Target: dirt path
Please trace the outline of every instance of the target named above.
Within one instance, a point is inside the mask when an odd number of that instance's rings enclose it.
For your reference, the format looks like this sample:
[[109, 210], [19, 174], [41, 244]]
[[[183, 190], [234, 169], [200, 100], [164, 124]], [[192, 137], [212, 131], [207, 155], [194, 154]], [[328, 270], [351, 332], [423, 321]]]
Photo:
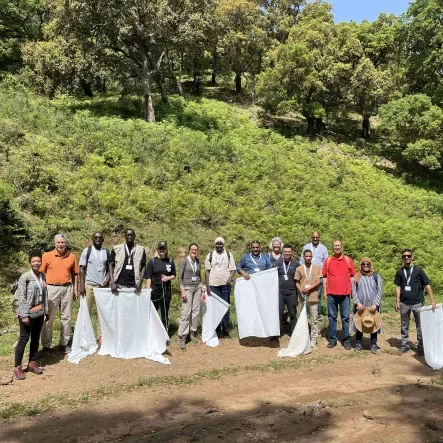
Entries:
[[[277, 442], [309, 441], [322, 442], [443, 442], [443, 386], [431, 384], [439, 376], [411, 353], [404, 356], [392, 355], [391, 343], [381, 340], [382, 350], [376, 357], [367, 352], [356, 356], [338, 347], [328, 351], [324, 340], [313, 354], [298, 359], [308, 362], [297, 368], [278, 367], [277, 350], [266, 347], [242, 347], [234, 340], [225, 340], [217, 350], [197, 345], [180, 354], [172, 345], [171, 368], [142, 360], [123, 361], [101, 357], [89, 358], [76, 367], [64, 361], [47, 366], [44, 376], [28, 378], [25, 382], [0, 387], [1, 402], [17, 402], [29, 399], [31, 387], [34, 398], [43, 398], [49, 394], [79, 394], [94, 390], [101, 384], [107, 386], [136, 384], [140, 377], [167, 375], [190, 377], [199, 371], [234, 368], [233, 375], [224, 375], [214, 380], [204, 377], [190, 384], [163, 384], [124, 390], [118, 395], [108, 395], [75, 408], [66, 407], [36, 416], [10, 419], [0, 422], [0, 442], [91, 442], [114, 441], [137, 442], [153, 441], [178, 443], [223, 441], [232, 442], [272, 441]], [[2, 359], [0, 369], [10, 364], [9, 359]]]

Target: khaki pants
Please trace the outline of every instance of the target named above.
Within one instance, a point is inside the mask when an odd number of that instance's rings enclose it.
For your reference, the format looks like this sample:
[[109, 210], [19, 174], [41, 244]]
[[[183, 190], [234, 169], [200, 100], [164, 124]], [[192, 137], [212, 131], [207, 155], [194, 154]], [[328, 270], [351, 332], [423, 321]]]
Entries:
[[47, 286], [48, 296], [48, 321], [43, 325], [41, 337], [42, 348], [50, 348], [52, 344], [53, 330], [53, 325], [56, 313], [59, 309], [60, 313], [61, 324], [60, 337], [60, 345], [65, 346], [69, 343], [71, 335], [71, 319], [73, 300], [73, 285], [71, 284], [67, 286], [57, 286], [49, 285]]
[[[100, 286], [92, 286], [85, 284], [85, 291], [86, 295], [85, 295], [89, 313], [92, 320], [92, 312], [94, 304], [96, 304], [95, 298], [93, 290], [94, 288], [98, 288]], [[101, 332], [100, 321], [99, 316], [97, 311], [97, 323], [96, 321], [97, 329], [96, 337], [98, 340], [101, 336]]]
[[198, 318], [200, 310], [201, 290], [201, 286], [183, 286], [187, 296], [187, 302], [182, 301], [182, 312], [179, 324], [178, 337], [186, 337], [189, 333], [189, 331], [193, 332], [197, 331], [198, 322]]

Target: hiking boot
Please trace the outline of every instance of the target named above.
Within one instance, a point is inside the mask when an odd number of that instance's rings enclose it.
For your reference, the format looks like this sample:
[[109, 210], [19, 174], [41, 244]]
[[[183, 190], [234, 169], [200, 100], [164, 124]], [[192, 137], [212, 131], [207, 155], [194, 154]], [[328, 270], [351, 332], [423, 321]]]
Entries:
[[346, 341], [348, 342], [345, 342], [343, 343], [344, 349], [349, 351], [350, 350], [352, 349], [350, 342]]
[[361, 343], [357, 343], [354, 349], [354, 352], [361, 352], [362, 350], [362, 345]]
[[178, 346], [180, 350], [185, 350], [186, 346], [186, 338], [184, 337], [179, 337]]
[[195, 344], [200, 343], [199, 339], [197, 337], [194, 332], [191, 332], [190, 335], [190, 341]]
[[371, 345], [371, 350], [372, 354], [377, 354], [378, 349], [377, 345]]
[[333, 347], [337, 346], [337, 342], [335, 341], [329, 341], [328, 345], [326, 346], [329, 348], [335, 348]]
[[12, 370], [14, 377], [18, 380], [25, 380], [26, 378], [26, 377], [21, 366], [17, 366], [19, 367], [13, 368], [13, 372]]
[[30, 361], [28, 364], [27, 370], [30, 372], [33, 372], [34, 374], [41, 375], [43, 372], [38, 363], [39, 362], [34, 361]]

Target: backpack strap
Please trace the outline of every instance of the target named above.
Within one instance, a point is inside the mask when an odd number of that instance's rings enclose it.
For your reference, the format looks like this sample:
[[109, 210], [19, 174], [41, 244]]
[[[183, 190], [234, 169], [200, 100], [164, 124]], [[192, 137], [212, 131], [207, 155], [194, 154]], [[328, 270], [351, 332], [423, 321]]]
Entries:
[[87, 250], [86, 261], [86, 266], [84, 267], [87, 267], [88, 263], [92, 250], [92, 246], [89, 246]]
[[212, 264], [213, 252], [214, 251], [211, 251], [209, 257], [209, 263]]

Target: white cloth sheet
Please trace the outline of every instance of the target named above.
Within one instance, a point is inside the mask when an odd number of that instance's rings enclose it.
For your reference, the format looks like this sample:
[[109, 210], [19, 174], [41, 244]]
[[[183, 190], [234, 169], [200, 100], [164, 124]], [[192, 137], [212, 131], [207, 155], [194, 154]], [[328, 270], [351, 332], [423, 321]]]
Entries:
[[435, 311], [432, 311], [432, 306], [426, 306], [421, 308], [420, 313], [420, 317], [423, 340], [424, 350], [426, 363], [435, 370], [443, 369], [443, 304], [437, 304]]
[[200, 311], [202, 330], [202, 341], [211, 347], [215, 347], [219, 345], [219, 340], [216, 333], [216, 329], [225, 314], [229, 308], [229, 304], [214, 293], [210, 293], [213, 295], [207, 295], [205, 303], [202, 301], [200, 305]]
[[252, 274], [250, 280], [246, 280], [242, 278], [237, 279], [234, 290], [239, 334], [240, 339], [247, 337], [264, 337], [279, 336], [280, 332], [279, 317], [279, 304], [278, 277], [277, 268], [274, 268]]
[[68, 361], [71, 363], [77, 364], [84, 358], [95, 353], [97, 351], [98, 347], [95, 335], [93, 329], [93, 327], [89, 312], [86, 299], [85, 297], [80, 297], [80, 307], [76, 321], [72, 346], [71, 350], [68, 356]]
[[126, 359], [139, 358], [145, 358], [165, 364], [170, 364], [169, 360], [162, 355], [167, 349], [166, 343], [169, 338], [154, 306], [151, 301], [151, 289], [143, 289], [138, 296], [133, 289], [120, 289], [118, 295], [114, 295], [109, 288], [93, 288], [102, 331], [102, 342], [99, 355], [109, 355], [113, 357]]
[[307, 317], [306, 306], [305, 302], [302, 311], [300, 314], [293, 332], [291, 337], [287, 348], [282, 348], [278, 353], [278, 357], [297, 357], [298, 355], [311, 353], [312, 349], [310, 343], [310, 339], [309, 326]]

